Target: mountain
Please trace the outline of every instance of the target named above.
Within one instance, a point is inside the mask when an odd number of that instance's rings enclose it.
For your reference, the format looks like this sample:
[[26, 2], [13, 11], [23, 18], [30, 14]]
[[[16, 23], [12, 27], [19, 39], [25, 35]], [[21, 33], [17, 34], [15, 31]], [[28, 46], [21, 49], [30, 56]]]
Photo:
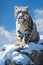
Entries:
[[1, 27], [0, 28], [0, 51], [2, 49], [3, 45], [10, 44], [12, 44], [16, 42], [16, 36], [15, 31], [11, 32], [8, 31]]

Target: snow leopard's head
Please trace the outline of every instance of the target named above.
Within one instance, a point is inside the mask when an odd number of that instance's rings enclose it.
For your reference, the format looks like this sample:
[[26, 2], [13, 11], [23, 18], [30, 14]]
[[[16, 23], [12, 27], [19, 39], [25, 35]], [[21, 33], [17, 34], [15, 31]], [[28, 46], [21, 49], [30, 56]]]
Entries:
[[14, 8], [15, 12], [16, 13], [14, 13], [16, 18], [19, 22], [23, 22], [27, 20], [29, 16], [28, 11], [28, 6], [15, 6]]

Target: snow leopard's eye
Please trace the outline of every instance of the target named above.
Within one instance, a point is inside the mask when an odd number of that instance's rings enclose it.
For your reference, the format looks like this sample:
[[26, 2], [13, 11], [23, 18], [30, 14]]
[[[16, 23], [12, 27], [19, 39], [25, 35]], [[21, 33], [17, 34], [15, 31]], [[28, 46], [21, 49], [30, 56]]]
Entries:
[[29, 17], [28, 16], [27, 14], [25, 15], [24, 16], [25, 19]]

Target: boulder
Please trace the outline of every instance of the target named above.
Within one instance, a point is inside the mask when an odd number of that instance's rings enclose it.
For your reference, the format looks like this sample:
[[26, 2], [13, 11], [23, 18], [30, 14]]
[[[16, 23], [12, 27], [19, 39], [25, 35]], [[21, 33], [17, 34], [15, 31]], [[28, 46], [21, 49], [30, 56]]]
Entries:
[[[35, 44], [32, 42], [30, 43], [25, 45], [24, 47], [20, 48], [20, 46], [15, 46], [14, 44], [10, 45], [4, 45], [4, 46], [1, 52], [0, 53], [0, 65], [43, 65], [43, 45], [39, 44]], [[42, 41], [42, 43], [43, 43], [43, 42]], [[3, 49], [4, 49], [4, 50], [3, 51]]]

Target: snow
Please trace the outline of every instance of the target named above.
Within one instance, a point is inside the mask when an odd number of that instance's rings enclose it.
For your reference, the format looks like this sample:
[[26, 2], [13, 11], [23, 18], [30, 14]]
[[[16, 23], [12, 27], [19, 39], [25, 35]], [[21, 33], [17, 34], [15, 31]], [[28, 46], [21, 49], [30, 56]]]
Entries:
[[35, 43], [29, 43], [29, 45], [24, 46], [24, 47], [21, 51], [22, 53], [26, 53], [30, 54], [36, 51], [40, 52], [40, 50], [43, 50], [43, 45], [33, 44]]
[[43, 39], [43, 35], [40, 35], [40, 39]]
[[[21, 50], [19, 46], [15, 46], [14, 44], [5, 45], [3, 46], [4, 52], [3, 49], [0, 53], [0, 65], [5, 65], [5, 61], [6, 59], [10, 59], [12, 63], [13, 62], [17, 64], [19, 64], [26, 65], [27, 63], [34, 64], [32, 61], [25, 53], [31, 54], [35, 52], [35, 51], [40, 52], [40, 50], [43, 50], [43, 45], [40, 44], [43, 43], [43, 39], [41, 37], [39, 41], [38, 44], [36, 44], [32, 42], [30, 42], [30, 43], [26, 45], [25, 45]], [[19, 51], [19, 49], [20, 49], [20, 50]]]
[[[15, 53], [16, 57], [15, 55], [12, 59], [12, 61], [18, 63], [16, 64], [20, 64], [20, 63], [25, 65], [28, 61], [29, 59], [26, 55], [18, 53]], [[26, 63], [26, 61], [27, 61], [27, 62]]]
[[14, 55], [14, 59], [13, 57], [12, 61], [18, 63], [16, 64], [26, 65], [28, 62], [34, 64], [28, 57], [29, 56], [24, 55], [26, 54], [21, 54], [17, 52], [18, 53], [13, 52], [16, 53]]
[[5, 47], [4, 45], [5, 51], [1, 54], [0, 52], [1, 57], [0, 58], [5, 58], [8, 53], [11, 53], [15, 50], [19, 48], [19, 46], [16, 46], [16, 47], [13, 45], [8, 45]]
[[33, 64], [33, 62], [29, 59], [31, 58], [29, 58], [24, 54], [19, 53], [21, 52], [15, 51], [19, 49], [19, 46], [16, 46], [16, 47], [13, 45], [6, 45], [4, 46], [5, 50], [6, 51], [1, 51], [0, 56], [0, 65], [5, 65], [5, 61], [7, 58], [11, 60], [11, 61], [17, 63], [18, 64], [22, 63], [20, 64], [26, 65], [28, 62]]
[[[1, 51], [0, 54], [0, 65], [4, 65], [5, 64], [1, 64], [5, 62], [6, 58], [6, 56], [9, 58], [11, 58], [11, 54], [14, 50], [19, 48], [19, 46], [15, 47], [14, 45], [6, 45], [4, 46], [5, 50], [6, 51]], [[8, 54], [8, 55], [7, 56], [7, 54]]]

